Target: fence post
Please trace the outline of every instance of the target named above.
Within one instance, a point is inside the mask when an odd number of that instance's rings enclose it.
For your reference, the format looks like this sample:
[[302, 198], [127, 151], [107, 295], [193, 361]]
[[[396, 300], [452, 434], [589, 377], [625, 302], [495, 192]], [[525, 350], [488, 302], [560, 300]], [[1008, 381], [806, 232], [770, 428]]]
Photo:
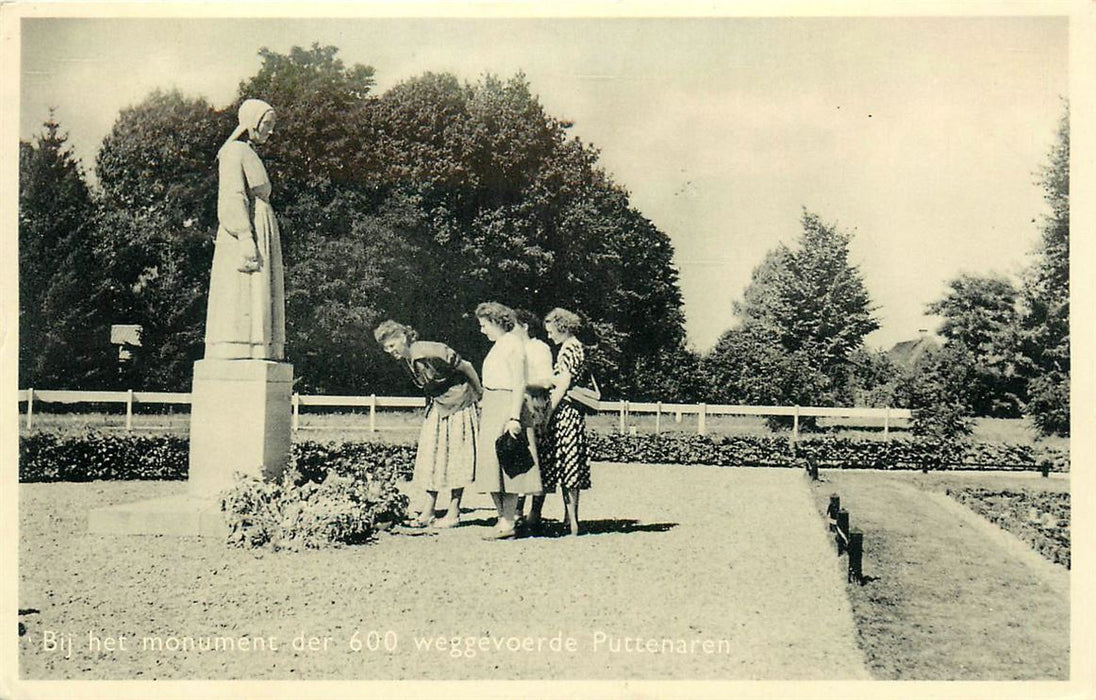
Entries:
[[627, 402], [621, 398], [619, 412], [619, 432], [622, 436], [626, 431], [626, 420]]
[[837, 554], [839, 556], [845, 553], [848, 541], [849, 531], [849, 515], [847, 510], [842, 509], [838, 512], [837, 519], [837, 532], [836, 536], [837, 546]]
[[675, 415], [675, 422], [680, 424], [683, 420], [683, 415], [681, 410], [680, 408], [676, 410]]
[[794, 408], [793, 423], [793, 428], [792, 435], [793, 443], [797, 443], [799, 440], [799, 423], [800, 407], [797, 403]]
[[298, 393], [294, 392], [292, 396], [292, 430], [295, 432], [299, 430], [299, 412], [300, 398]]
[[660, 434], [660, 428], [662, 408], [662, 402], [658, 401], [656, 406], [655, 425], [655, 431], [654, 431], [656, 435]]
[[699, 404], [698, 423], [698, 434], [703, 436], [707, 433], [706, 422], [707, 407], [706, 403]]
[[370, 432], [375, 433], [376, 431], [376, 420], [377, 398], [375, 394], [370, 394], [370, 404], [369, 402], [370, 412], [369, 422], [370, 426]]
[[862, 566], [863, 544], [863, 533], [858, 530], [853, 530], [849, 532], [848, 554], [848, 582], [855, 582], [858, 584], [863, 584]]
[[34, 392], [34, 388], [29, 388], [27, 391], [27, 403], [26, 426], [28, 430], [33, 427], [33, 414]]
[[884, 440], [889, 442], [889, 427], [890, 409], [889, 405], [885, 407], [884, 416]]
[[134, 391], [130, 388], [127, 392], [126, 415], [126, 423], [125, 428], [127, 432], [132, 432], [133, 403], [134, 399]]
[[840, 512], [840, 497], [836, 494], [831, 494], [827, 511], [828, 524], [830, 532], [835, 532], [838, 513]]

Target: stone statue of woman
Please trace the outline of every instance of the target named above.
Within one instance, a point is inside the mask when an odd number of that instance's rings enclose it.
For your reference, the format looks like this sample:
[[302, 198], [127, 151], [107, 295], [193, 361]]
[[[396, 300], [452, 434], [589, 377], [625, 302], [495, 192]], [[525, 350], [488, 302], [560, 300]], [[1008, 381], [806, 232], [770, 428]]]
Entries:
[[238, 110], [238, 125], [219, 151], [218, 230], [212, 267], [206, 322], [205, 355], [206, 359], [240, 359], [283, 360], [285, 338], [283, 265], [277, 220], [269, 201], [271, 185], [265, 168], [251, 144], [264, 144], [274, 132], [275, 111], [263, 100], [246, 99]]

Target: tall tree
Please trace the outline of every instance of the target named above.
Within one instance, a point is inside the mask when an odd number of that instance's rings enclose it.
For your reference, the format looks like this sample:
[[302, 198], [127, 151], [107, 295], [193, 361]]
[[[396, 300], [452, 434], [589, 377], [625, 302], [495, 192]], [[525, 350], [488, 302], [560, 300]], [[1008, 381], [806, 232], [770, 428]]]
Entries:
[[1010, 280], [1000, 275], [977, 276], [963, 274], [949, 282], [949, 292], [942, 298], [927, 305], [927, 312], [944, 317], [938, 331], [948, 345], [964, 349], [977, 360], [973, 380], [955, 389], [966, 393], [968, 402], [975, 415], [1002, 417], [1019, 417], [1028, 383], [1021, 373], [1022, 360], [1017, 332], [1019, 318], [1018, 291]]
[[52, 114], [33, 142], [20, 142], [19, 206], [20, 386], [40, 388], [99, 388], [109, 384], [113, 368], [108, 321], [101, 297], [94, 291], [100, 287], [91, 239], [94, 204], [80, 166], [68, 145], [68, 138]]
[[1024, 309], [1021, 321], [1023, 349], [1027, 362], [1026, 370], [1030, 378], [1027, 412], [1044, 434], [1068, 435], [1070, 431], [1070, 374], [1071, 368], [1069, 318], [1069, 181], [1070, 139], [1068, 103], [1059, 124], [1057, 139], [1049, 155], [1049, 161], [1041, 173], [1041, 183], [1050, 211], [1044, 218], [1040, 243], [1024, 281], [1021, 295]]
[[[282, 54], [263, 49], [259, 73], [241, 83], [238, 98], [262, 97], [278, 110], [277, 133], [261, 149], [273, 183], [272, 200], [281, 225], [287, 284], [287, 353], [297, 369], [301, 390], [330, 392], [399, 391], [407, 387], [369, 340], [369, 329], [386, 316], [398, 317], [477, 361], [488, 349], [470, 314], [477, 303], [491, 299], [543, 313], [558, 305], [586, 314], [598, 340], [591, 357], [608, 392], [642, 391], [658, 367], [671, 376], [687, 361], [681, 296], [669, 238], [630, 206], [628, 195], [599, 168], [597, 150], [568, 135], [569, 123], [547, 114], [522, 74], [505, 80], [490, 75], [466, 84], [449, 75], [429, 73], [403, 81], [380, 96], [372, 95], [373, 69], [342, 64], [334, 47], [314, 46]], [[171, 321], [173, 335], [156, 342], [180, 352], [180, 367], [200, 352], [201, 320], [215, 218], [210, 215], [215, 204], [213, 155], [233, 123], [234, 104], [221, 113], [173, 93], [156, 93], [137, 108], [123, 113], [100, 155], [100, 176], [110, 194], [107, 216], [118, 218], [108, 260], [121, 279], [119, 305], [138, 310], [152, 308], [151, 294], [170, 304], [169, 285], [180, 285], [172, 314], [162, 308], [159, 319]], [[170, 143], [147, 143], [166, 134], [175, 134]], [[170, 204], [156, 198], [170, 191]]]
[[153, 217], [166, 226], [213, 230], [216, 225], [217, 174], [216, 157], [219, 146], [234, 125], [234, 115], [217, 111], [202, 98], [191, 99], [174, 90], [165, 92], [156, 90], [138, 104], [122, 110], [96, 156], [96, 172], [107, 208]]
[[738, 396], [725, 398], [749, 402], [796, 403], [822, 405], [853, 402], [850, 355], [862, 346], [864, 336], [879, 327], [859, 269], [849, 261], [849, 235], [821, 221], [818, 216], [805, 210], [801, 219], [803, 229], [795, 249], [781, 245], [769, 252], [754, 272], [741, 301], [733, 307], [740, 327], [726, 334], [709, 355], [705, 364], [707, 371], [727, 382], [724, 386], [737, 388]]
[[193, 362], [201, 357], [206, 298], [216, 230], [217, 170], [215, 154], [234, 123], [234, 115], [217, 112], [205, 100], [188, 98], [177, 92], [154, 91], [143, 101], [122, 111], [102, 145], [96, 159], [96, 172], [104, 196], [98, 216], [96, 247], [103, 271], [110, 281], [106, 291], [116, 322], [141, 325], [141, 348], [136, 356], [132, 374], [140, 389], [189, 390]]

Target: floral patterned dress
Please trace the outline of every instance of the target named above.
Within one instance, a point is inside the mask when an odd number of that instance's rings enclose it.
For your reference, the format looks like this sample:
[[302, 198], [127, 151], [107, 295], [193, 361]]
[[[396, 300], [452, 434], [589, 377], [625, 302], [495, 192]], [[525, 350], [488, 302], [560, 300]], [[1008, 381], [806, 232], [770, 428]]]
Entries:
[[[555, 490], [557, 484], [572, 489], [590, 489], [591, 483], [584, 415], [565, 397], [550, 417], [547, 433], [548, 437], [546, 454], [542, 456], [542, 481], [546, 492]], [[556, 360], [555, 371], [557, 376], [565, 371], [571, 375], [572, 387], [586, 374], [585, 355], [582, 344], [572, 336], [562, 343]]]

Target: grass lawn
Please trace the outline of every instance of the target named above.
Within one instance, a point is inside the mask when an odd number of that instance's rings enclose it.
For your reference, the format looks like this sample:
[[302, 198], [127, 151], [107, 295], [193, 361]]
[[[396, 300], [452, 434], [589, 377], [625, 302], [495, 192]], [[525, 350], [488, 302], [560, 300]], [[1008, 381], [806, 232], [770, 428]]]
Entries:
[[1024, 475], [935, 473], [849, 472], [825, 470], [813, 489], [817, 508], [824, 512], [832, 492], [840, 496], [842, 507], [849, 511], [851, 527], [864, 532], [863, 571], [868, 580], [864, 585], [849, 584], [848, 590], [860, 642], [873, 678], [884, 680], [1000, 680], [1069, 679], [1070, 623], [1069, 574], [1066, 568], [1034, 556], [1027, 546], [990, 526], [946, 495], [944, 491], [977, 488], [1035, 493], [1069, 491], [1068, 478], [1045, 479]]

